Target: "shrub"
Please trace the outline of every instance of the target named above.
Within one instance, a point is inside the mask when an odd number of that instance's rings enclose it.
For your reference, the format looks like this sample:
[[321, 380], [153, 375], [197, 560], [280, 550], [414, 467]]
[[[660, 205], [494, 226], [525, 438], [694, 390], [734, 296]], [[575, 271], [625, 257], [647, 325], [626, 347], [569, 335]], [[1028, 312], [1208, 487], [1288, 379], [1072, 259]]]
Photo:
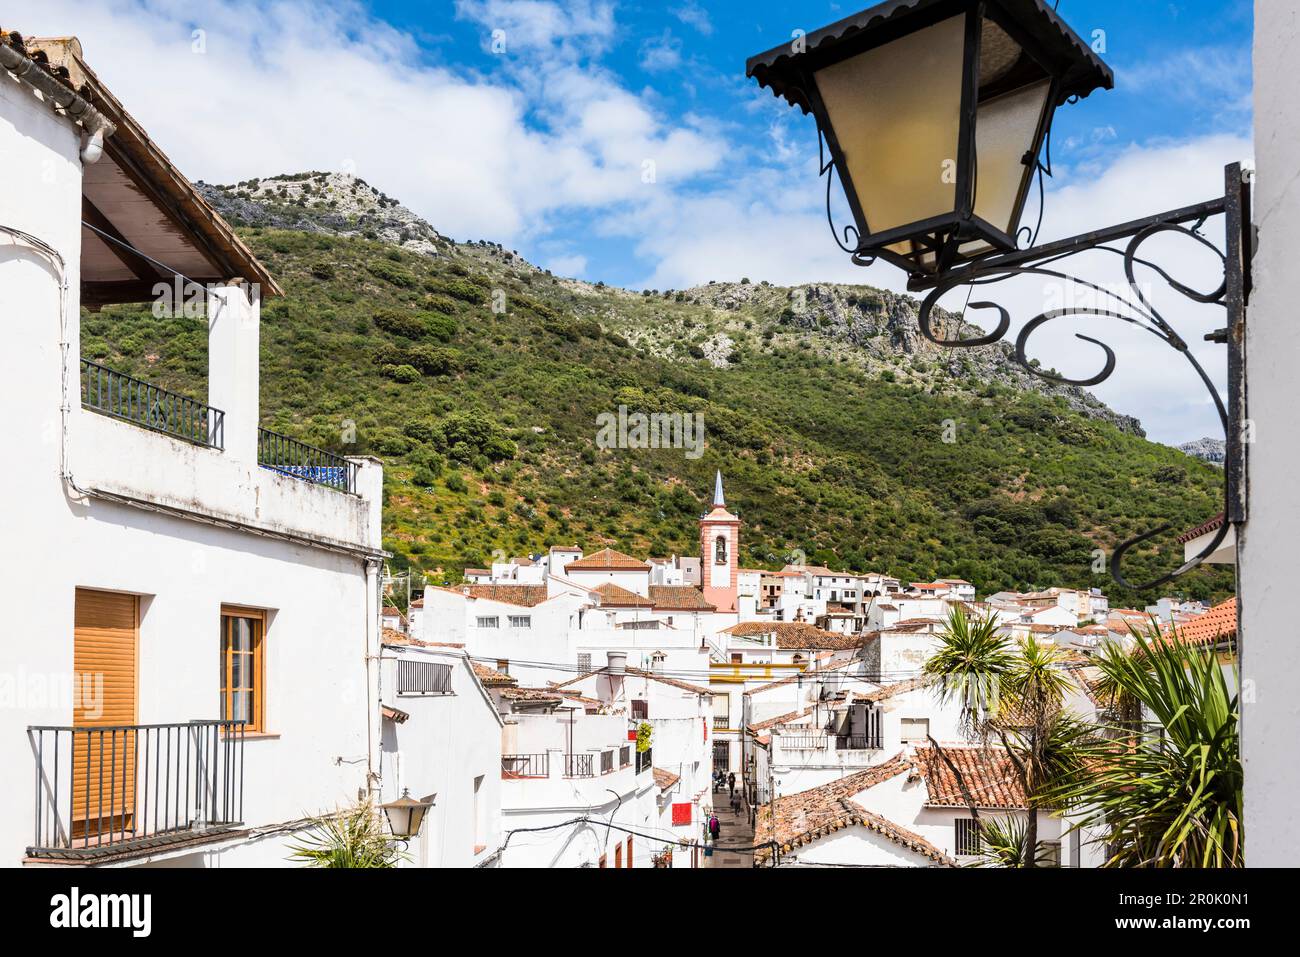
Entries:
[[380, 368], [383, 374], [394, 381], [404, 384], [408, 384], [418, 381], [421, 377], [420, 371], [409, 364], [385, 364]]

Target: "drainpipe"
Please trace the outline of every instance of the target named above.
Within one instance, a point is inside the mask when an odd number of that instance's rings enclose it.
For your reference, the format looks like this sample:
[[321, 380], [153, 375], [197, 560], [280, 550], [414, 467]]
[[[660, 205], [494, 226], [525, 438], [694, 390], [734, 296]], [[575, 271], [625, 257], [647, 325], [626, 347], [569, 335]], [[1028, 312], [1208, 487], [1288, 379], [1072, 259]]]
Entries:
[[382, 784], [380, 769], [379, 741], [382, 724], [380, 699], [382, 670], [380, 631], [380, 559], [368, 558], [365, 562], [366, 600], [365, 653], [367, 760], [367, 775], [366, 788], [369, 795], [377, 795]]
[[71, 119], [79, 122], [88, 131], [80, 153], [83, 163], [93, 164], [102, 156], [104, 139], [116, 132], [116, 126], [79, 94], [69, 88], [31, 59], [0, 39], [0, 66], [36, 89], [63, 111]]

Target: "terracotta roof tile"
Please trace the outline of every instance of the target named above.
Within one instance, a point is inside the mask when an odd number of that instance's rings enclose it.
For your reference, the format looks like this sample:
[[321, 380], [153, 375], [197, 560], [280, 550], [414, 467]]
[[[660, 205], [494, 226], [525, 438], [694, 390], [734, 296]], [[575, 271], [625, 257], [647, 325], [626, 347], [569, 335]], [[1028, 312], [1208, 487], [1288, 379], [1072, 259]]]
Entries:
[[[877, 813], [868, 810], [853, 798], [872, 787], [912, 770], [914, 764], [902, 752], [889, 760], [815, 788], [775, 799], [772, 805], [760, 807], [757, 818], [755, 844], [775, 841], [785, 853], [849, 826], [865, 827], [939, 865], [955, 867], [955, 862], [942, 851], [919, 835]], [[765, 849], [758, 852], [760, 861], [767, 861], [771, 852]]]
[[693, 586], [681, 586], [649, 585], [649, 594], [656, 608], [666, 610], [715, 611], [715, 606], [706, 601], [701, 591]]
[[463, 586], [462, 592], [472, 598], [487, 600], [527, 607], [537, 606], [548, 598], [546, 585], [510, 584], [475, 584]]
[[1213, 645], [1235, 641], [1237, 630], [1237, 599], [1233, 597], [1214, 606], [1208, 611], [1183, 624], [1176, 626], [1176, 634], [1185, 643], [1195, 645]]
[[489, 688], [511, 686], [517, 685], [517, 680], [508, 674], [478, 662], [471, 661], [474, 672], [484, 686]]
[[1193, 528], [1179, 537], [1177, 540], [1179, 544], [1186, 544], [1197, 538], [1218, 530], [1224, 522], [1225, 514], [1221, 511], [1218, 515], [1204, 523]]
[[605, 548], [592, 554], [565, 564], [565, 572], [576, 570], [649, 570], [649, 565], [642, 561], [626, 554], [609, 548]]
[[778, 648], [789, 650], [804, 650], [819, 649], [846, 650], [860, 647], [861, 640], [859, 636], [834, 633], [803, 622], [769, 622], [754, 621], [739, 623], [723, 631], [737, 637], [750, 637], [775, 634]]
[[654, 782], [661, 790], [666, 790], [671, 787], [680, 780], [680, 776], [666, 770], [658, 768], [653, 768], [652, 771]]
[[388, 705], [381, 705], [382, 716], [387, 719], [399, 724], [405, 722], [409, 717], [409, 713]]
[[532, 688], [509, 686], [501, 689], [500, 693], [502, 697], [511, 700], [538, 701], [550, 701], [559, 704], [565, 699], [554, 689]]
[[[945, 746], [943, 752], [958, 770], [977, 807], [991, 809], [1026, 809], [1027, 801], [1011, 760], [1003, 749]], [[931, 746], [916, 748], [917, 762], [927, 787], [927, 806], [966, 808], [967, 804], [957, 780], [944, 758]]]
[[651, 598], [639, 595], [632, 591], [609, 582], [605, 582], [590, 589], [591, 592], [600, 596], [602, 606], [613, 607], [631, 607], [648, 608], [653, 607], [654, 603]]
[[816, 680], [830, 672], [838, 672], [851, 665], [856, 663], [856, 659], [850, 659], [822, 668], [803, 671], [793, 675], [767, 683], [749, 690], [745, 694], [755, 694], [790, 684], [797, 683], [802, 679], [809, 680]]

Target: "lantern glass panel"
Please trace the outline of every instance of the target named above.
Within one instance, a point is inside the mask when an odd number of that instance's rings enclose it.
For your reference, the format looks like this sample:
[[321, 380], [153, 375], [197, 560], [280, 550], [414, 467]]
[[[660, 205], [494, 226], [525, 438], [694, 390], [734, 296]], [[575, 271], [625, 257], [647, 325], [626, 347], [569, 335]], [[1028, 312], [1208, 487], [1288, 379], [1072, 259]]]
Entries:
[[818, 70], [813, 76], [842, 154], [846, 172], [858, 199], [868, 230], [874, 234], [955, 211], [964, 48], [965, 16], [957, 16]]
[[1027, 153], [1036, 157], [1036, 139], [1051, 90], [1051, 83], [1044, 70], [997, 24], [987, 19], [982, 24], [979, 94], [976, 123], [976, 162], [974, 212], [977, 216], [1013, 237], [1018, 226], [1028, 183], [1034, 167], [1023, 162]]

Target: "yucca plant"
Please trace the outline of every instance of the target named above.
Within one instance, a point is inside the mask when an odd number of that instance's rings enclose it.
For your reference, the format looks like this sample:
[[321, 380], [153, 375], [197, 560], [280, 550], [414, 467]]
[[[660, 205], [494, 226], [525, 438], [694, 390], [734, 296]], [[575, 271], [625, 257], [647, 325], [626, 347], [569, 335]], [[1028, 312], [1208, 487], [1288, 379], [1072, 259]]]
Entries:
[[1119, 720], [1082, 750], [1091, 772], [1067, 779], [1054, 789], [1051, 797], [1073, 808], [1079, 816], [1075, 827], [1099, 833], [1107, 846], [1106, 867], [1239, 867], [1244, 857], [1242, 770], [1239, 741], [1239, 702], [1235, 679], [1230, 683], [1213, 649], [1190, 648], [1173, 632], [1166, 635], [1153, 625], [1144, 634], [1134, 631], [1135, 647], [1130, 651], [1108, 647], [1096, 660], [1115, 696], [1134, 701], [1147, 721]]
[[381, 814], [370, 801], [360, 801], [337, 812], [314, 818], [300, 843], [292, 846], [290, 858], [309, 867], [330, 868], [392, 868], [404, 857], [397, 844], [386, 832]]
[[[980, 858], [968, 866], [977, 867], [1019, 868], [1028, 866], [1027, 850], [1030, 846], [1028, 838], [1028, 818], [1003, 817], [983, 820], [980, 825]], [[1041, 841], [1036, 846], [1033, 865], [1041, 866], [1051, 862], [1051, 852]]]

